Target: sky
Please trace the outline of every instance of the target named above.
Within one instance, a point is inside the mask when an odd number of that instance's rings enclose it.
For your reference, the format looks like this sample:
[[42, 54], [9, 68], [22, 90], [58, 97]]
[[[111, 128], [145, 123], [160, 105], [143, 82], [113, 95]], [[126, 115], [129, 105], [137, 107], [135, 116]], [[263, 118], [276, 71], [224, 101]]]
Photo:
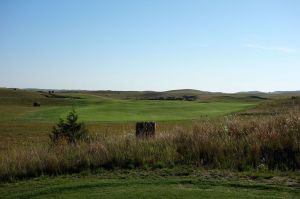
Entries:
[[259, 91], [300, 90], [300, 0], [175, 0], [38, 0], [0, 0], [0, 87], [103, 90], [153, 90], [160, 91], [176, 89], [195, 89], [207, 91], [235, 92], [242, 91]]

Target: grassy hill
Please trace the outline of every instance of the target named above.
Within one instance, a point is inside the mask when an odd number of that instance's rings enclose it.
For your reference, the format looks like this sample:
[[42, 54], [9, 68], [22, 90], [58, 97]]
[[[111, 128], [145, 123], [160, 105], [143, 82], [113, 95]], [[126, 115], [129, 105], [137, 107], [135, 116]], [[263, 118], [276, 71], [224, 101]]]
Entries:
[[[206, 92], [188, 89], [167, 91], [165, 92], [143, 91], [76, 91], [58, 90], [49, 93], [48, 90], [32, 89], [28, 90], [0, 88], [0, 93], [0, 150], [7, 147], [17, 145], [25, 145], [33, 143], [47, 142], [49, 133], [52, 127], [61, 117], [65, 117], [68, 112], [74, 108], [79, 114], [80, 120], [85, 121], [89, 129], [93, 132], [108, 132], [112, 134], [134, 133], [134, 123], [138, 121], [155, 121], [159, 123], [159, 131], [165, 131], [176, 126], [182, 126], [187, 129], [193, 121], [211, 118], [218, 118], [232, 113], [243, 112], [252, 114], [264, 112], [271, 107], [277, 107], [284, 103], [290, 104], [290, 95], [295, 93], [277, 95], [262, 93], [241, 93], [231, 94]], [[197, 96], [196, 101], [176, 100], [146, 100], [161, 97], [180, 97], [183, 96]], [[42, 105], [39, 107], [33, 107], [33, 102], [38, 102]]]
[[[134, 133], [134, 122], [147, 120], [159, 122], [159, 130], [163, 131], [176, 125], [181, 125], [190, 124], [195, 120], [201, 120], [209, 118], [215, 118], [236, 112], [240, 112], [255, 106], [258, 102], [264, 100], [230, 96], [229, 97], [192, 90], [184, 90], [161, 92], [154, 92], [148, 91], [142, 92], [128, 91], [55, 91], [54, 93], [44, 90], [0, 89], [0, 127], [1, 149], [20, 144], [46, 142], [52, 127], [59, 119], [64, 117], [74, 108], [78, 113], [81, 121], [85, 121], [89, 129], [94, 132], [124, 133]], [[201, 95], [203, 99], [197, 99], [196, 101], [174, 100], [145, 100], [157, 96], [171, 96], [194, 95], [196, 94]], [[38, 107], [32, 106], [34, 102], [38, 102], [42, 105]], [[213, 98], [203, 98], [209, 95], [217, 95]]]
[[[134, 125], [136, 121], [154, 120], [158, 122], [158, 133], [171, 132], [176, 129], [180, 139], [175, 147], [166, 148], [162, 146], [174, 146], [173, 141], [166, 145], [161, 142], [140, 142], [125, 140], [124, 144], [115, 145], [105, 150], [116, 151], [116, 157], [124, 157], [126, 161], [130, 160], [125, 168], [112, 167], [108, 170], [104, 167], [88, 170], [77, 170], [83, 172], [65, 176], [64, 167], [59, 173], [63, 176], [46, 176], [50, 173], [41, 173], [43, 176], [32, 179], [0, 184], [0, 198], [129, 198], [197, 198], [201, 197], [214, 198], [299, 198], [299, 174], [295, 172], [270, 172], [265, 170], [265, 165], [259, 170], [245, 169], [244, 173], [225, 170], [208, 170], [190, 165], [185, 165], [168, 164], [158, 161], [151, 166], [147, 163], [140, 167], [129, 162], [141, 158], [162, 157], [162, 159], [178, 153], [179, 148], [185, 156], [191, 147], [195, 153], [202, 148], [201, 155], [206, 149], [213, 158], [222, 157], [222, 153], [217, 150], [222, 148], [222, 144], [226, 143], [234, 150], [224, 155], [232, 158], [235, 162], [241, 156], [232, 157], [231, 153], [237, 154], [243, 151], [247, 152], [247, 147], [238, 148], [240, 142], [235, 141], [234, 133], [245, 136], [244, 129], [254, 129], [249, 124], [255, 125], [254, 120], [248, 124], [243, 116], [259, 115], [260, 119], [265, 115], [271, 115], [275, 113], [286, 113], [282, 110], [292, 110], [300, 106], [300, 98], [294, 93], [281, 93], [271, 94], [251, 92], [233, 94], [204, 92], [195, 90], [178, 90], [162, 92], [145, 91], [141, 92], [133, 91], [61, 91], [49, 92], [44, 90], [0, 89], [0, 157], [14, 157], [2, 163], [9, 166], [9, 170], [23, 172], [30, 177], [35, 175], [26, 172], [38, 165], [46, 164], [50, 167], [59, 168], [65, 161], [72, 174], [72, 164], [78, 165], [78, 168], [86, 168], [80, 164], [83, 160], [90, 162], [98, 159], [83, 154], [95, 153], [96, 157], [105, 157], [98, 154], [105, 145], [101, 136], [100, 142], [91, 143], [90, 148], [84, 148], [84, 144], [69, 150], [58, 149], [56, 156], [47, 153], [48, 135], [52, 127], [60, 117], [64, 117], [73, 107], [79, 114], [80, 120], [85, 122], [89, 130], [100, 135], [115, 135], [106, 138], [114, 140], [121, 139], [125, 133], [128, 138], [134, 133]], [[240, 114], [239, 119], [228, 123], [229, 127], [225, 135], [230, 137], [224, 143], [224, 135], [218, 145], [216, 137], [218, 118], [236, 113]], [[204, 124], [202, 127], [212, 131], [211, 137], [200, 137], [188, 137], [188, 133], [180, 138], [182, 128], [187, 132], [195, 132], [196, 128], [202, 132], [199, 124]], [[184, 96], [198, 96], [192, 101], [174, 99]], [[30, 164], [23, 170], [18, 167], [31, 161], [35, 164]], [[211, 126], [206, 122], [191, 124], [199, 120], [209, 120]], [[38, 102], [42, 105], [38, 107], [32, 106], [34, 102]], [[139, 154], [137, 149], [144, 149], [144, 153]], [[188, 143], [196, 140], [200, 141], [193, 145]], [[240, 131], [235, 122], [244, 130]], [[185, 157], [192, 157], [197, 159], [198, 155]], [[187, 145], [183, 145], [183, 141], [187, 141]], [[222, 159], [224, 164], [228, 158]], [[14, 160], [21, 164], [13, 164]], [[133, 145], [137, 148], [127, 148]], [[172, 100], [165, 100], [172, 96]], [[265, 129], [262, 122], [261, 129]], [[251, 142], [250, 146], [256, 146]], [[182, 156], [173, 155], [178, 158]], [[225, 131], [222, 125], [221, 130]]]
[[[42, 91], [28, 91], [22, 90], [0, 89], [0, 105], [6, 117], [0, 117], [0, 121], [16, 120], [19, 121], [46, 121], [55, 122], [60, 117], [64, 117], [73, 107], [78, 112], [82, 120], [90, 122], [113, 122], [149, 120], [162, 121], [201, 119], [203, 117], [215, 117], [224, 115], [229, 113], [236, 112], [249, 108], [256, 104], [255, 100], [263, 100], [258, 98], [252, 100], [251, 97], [245, 98], [224, 96], [220, 95], [210, 100], [198, 100], [190, 102], [183, 100], [143, 100], [159, 94], [161, 96], [171, 96], [190, 95], [199, 91], [192, 91], [182, 90], [178, 91], [156, 92], [119, 92], [115, 91], [91, 92], [56, 92], [55, 94]], [[36, 107], [32, 106], [34, 102], [39, 102], [42, 106]], [[136, 100], [135, 97], [143, 99], [141, 100]], [[12, 112], [11, 117], [7, 116]], [[16, 114], [17, 111], [21, 114]], [[127, 98], [121, 100], [120, 98]]]
[[[162, 132], [177, 126], [188, 128], [193, 121], [217, 118], [230, 114], [237, 113], [244, 113], [244, 115], [252, 115], [263, 114], [268, 115], [281, 112], [288, 107], [293, 108], [294, 103], [299, 103], [299, 97], [295, 100], [291, 100], [291, 96], [296, 96], [297, 92], [269, 94], [265, 93], [249, 92], [232, 94], [220, 93], [213, 93], [187, 89], [162, 92], [146, 91], [76, 91], [58, 90], [49, 93], [48, 90], [34, 89], [29, 90], [0, 88], [0, 150], [17, 145], [25, 145], [35, 143], [43, 143], [48, 141], [48, 135], [53, 125], [57, 122], [59, 118], [66, 116], [68, 112], [74, 108], [78, 113], [81, 121], [85, 121], [90, 131], [98, 133], [107, 132], [111, 134], [134, 133], [134, 123], [138, 121], [156, 121], [159, 125], [158, 131]], [[180, 97], [182, 96], [197, 96], [197, 99], [193, 101], [179, 100], [146, 100], [161, 97]], [[34, 102], [38, 102], [42, 105], [38, 107], [32, 106]]]

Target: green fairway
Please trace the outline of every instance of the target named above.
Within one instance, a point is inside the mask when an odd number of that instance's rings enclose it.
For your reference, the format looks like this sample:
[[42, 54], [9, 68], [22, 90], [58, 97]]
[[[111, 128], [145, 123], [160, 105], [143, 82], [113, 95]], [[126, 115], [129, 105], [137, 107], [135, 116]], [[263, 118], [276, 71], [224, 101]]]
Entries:
[[[300, 195], [297, 187], [289, 187], [280, 181], [267, 180], [273, 177], [268, 175], [266, 179], [262, 178], [254, 181], [245, 176], [238, 179], [234, 177], [226, 177], [220, 172], [215, 173], [206, 171], [195, 173], [192, 175], [186, 174], [183, 176], [172, 176], [163, 170], [158, 171], [131, 171], [127, 170], [122, 172], [114, 171], [102, 171], [104, 174], [62, 176], [53, 178], [47, 177], [23, 181], [19, 181], [18, 183], [0, 184], [0, 190], [2, 198], [71, 198], [125, 198], [195, 198], [296, 198]], [[297, 179], [289, 179], [294, 182]], [[282, 177], [284, 182], [286, 179]], [[214, 177], [217, 174], [218, 178]], [[275, 179], [280, 177], [274, 177]]]
[[[159, 121], [182, 120], [200, 119], [204, 117], [212, 117], [221, 116], [233, 112], [241, 111], [254, 105], [250, 103], [239, 103], [217, 102], [204, 103], [198, 102], [191, 102], [159, 101], [145, 101], [137, 100], [135, 101], [122, 100], [118, 101], [104, 101], [92, 102], [87, 105], [78, 105], [73, 107], [80, 116], [83, 121], [99, 121], [104, 122], [111, 121], [115, 122], [149, 120]], [[59, 107], [55, 106], [47, 107], [34, 108], [20, 115], [18, 119], [22, 120], [47, 121], [56, 121], [60, 117], [64, 117], [73, 108], [70, 106]]]
[[[42, 97], [35, 93], [18, 92], [12, 93], [2, 91], [2, 97], [0, 94], [0, 121], [16, 121], [20, 122], [24, 121], [29, 122], [56, 122], [60, 117], [64, 117], [74, 108], [80, 116], [81, 120], [89, 122], [122, 122], [146, 120], [163, 121], [186, 120], [198, 120], [204, 117], [216, 117], [239, 111], [244, 110], [255, 105], [255, 102], [242, 101], [213, 101], [209, 102], [195, 101], [179, 101], [157, 100], [124, 100], [108, 98], [90, 94], [70, 93], [66, 94], [68, 98], [48, 98]], [[39, 107], [33, 107], [32, 104], [35, 101], [39, 101], [42, 105]]]

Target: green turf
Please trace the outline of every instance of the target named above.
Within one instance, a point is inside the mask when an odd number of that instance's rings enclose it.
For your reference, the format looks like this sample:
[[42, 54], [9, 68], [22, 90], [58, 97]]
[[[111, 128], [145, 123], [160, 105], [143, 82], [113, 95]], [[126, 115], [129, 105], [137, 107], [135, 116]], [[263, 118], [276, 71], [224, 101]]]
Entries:
[[114, 101], [108, 101], [104, 100], [104, 101], [91, 102], [87, 105], [63, 106], [57, 106], [33, 108], [23, 114], [19, 115], [18, 119], [41, 121], [55, 121], [60, 117], [65, 117], [68, 112], [73, 108], [76, 110], [82, 120], [87, 121], [131, 121], [150, 120], [159, 121], [182, 120], [200, 119], [204, 117], [212, 117], [221, 116], [229, 113], [243, 110], [253, 106], [253, 103], [243, 103], [213, 102], [209, 103], [193, 102], [159, 101], [143, 101], [139, 100], [133, 101], [126, 100]]
[[[236, 178], [235, 174], [216, 172], [209, 172], [205, 171], [199, 172], [194, 172], [191, 174], [181, 173], [173, 174], [162, 170], [158, 171], [140, 171], [127, 170], [122, 172], [114, 171], [101, 171], [105, 174], [90, 174], [84, 175], [76, 174], [71, 176], [49, 177], [42, 177], [30, 180], [20, 181], [13, 183], [0, 184], [0, 193], [2, 198], [92, 198], [163, 198], [298, 198], [300, 193], [298, 188], [294, 186], [289, 186], [284, 183], [285, 180], [297, 181], [297, 179], [282, 177], [283, 181], [276, 181], [271, 179], [251, 180], [246, 176]], [[281, 176], [270, 176], [276, 179]]]
[[[73, 93], [68, 93], [67, 97], [76, 97], [81, 99], [67, 98], [47, 98], [31, 92], [30, 93], [14, 91], [16, 93], [2, 92], [0, 96], [0, 121], [10, 121], [15, 120], [21, 122], [21, 121], [38, 122], [56, 122], [60, 117], [64, 117], [74, 108], [78, 113], [81, 120], [89, 122], [120, 122], [148, 120], [160, 121], [189, 120], [196, 120], [201, 119], [204, 117], [216, 117], [239, 111], [244, 110], [255, 105], [255, 102], [228, 101], [220, 102], [185, 101], [149, 100], [123, 100], [108, 98], [91, 94]], [[41, 102], [41, 107], [33, 107], [31, 103], [35, 101]]]

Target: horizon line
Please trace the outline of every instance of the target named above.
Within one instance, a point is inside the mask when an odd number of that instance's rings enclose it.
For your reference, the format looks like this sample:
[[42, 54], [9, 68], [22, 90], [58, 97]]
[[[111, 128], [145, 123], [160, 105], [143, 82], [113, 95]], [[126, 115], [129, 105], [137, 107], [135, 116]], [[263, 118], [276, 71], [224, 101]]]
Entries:
[[45, 88], [41, 88], [17, 87], [0, 87], [0, 88], [5, 89], [11, 89], [30, 90], [41, 90], [46, 91], [44, 90], [51, 91], [49, 90], [58, 91], [89, 91], [93, 92], [98, 91], [102, 91], [121, 92], [164, 92], [177, 91], [190, 90], [202, 92], [213, 93], [236, 94], [239, 93], [262, 93], [269, 94], [267, 93], [286, 92], [300, 92], [300, 90], [278, 90], [268, 91], [252, 90], [248, 90], [233, 92], [212, 91], [211, 91], [188, 88], [180, 89], [160, 90], [124, 90], [104, 89], [63, 89]]

